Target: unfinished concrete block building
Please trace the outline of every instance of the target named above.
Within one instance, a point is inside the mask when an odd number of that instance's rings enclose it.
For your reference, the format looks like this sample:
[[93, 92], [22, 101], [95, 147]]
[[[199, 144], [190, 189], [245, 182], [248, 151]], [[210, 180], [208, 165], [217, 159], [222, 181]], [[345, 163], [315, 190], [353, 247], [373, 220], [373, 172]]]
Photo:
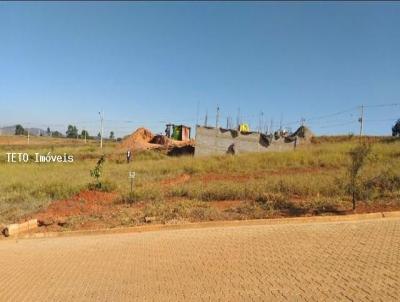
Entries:
[[200, 126], [196, 126], [196, 137], [195, 156], [199, 156], [219, 154], [238, 154], [248, 152], [286, 151], [293, 150], [298, 146], [309, 142], [313, 135], [311, 131], [303, 125], [297, 131], [290, 135], [285, 136], [267, 135], [257, 132], [241, 132], [237, 130]]

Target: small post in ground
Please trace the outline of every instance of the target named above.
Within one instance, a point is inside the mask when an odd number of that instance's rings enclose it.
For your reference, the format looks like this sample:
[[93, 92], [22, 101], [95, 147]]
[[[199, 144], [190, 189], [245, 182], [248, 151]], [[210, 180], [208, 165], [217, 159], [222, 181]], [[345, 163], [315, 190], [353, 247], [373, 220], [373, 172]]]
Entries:
[[130, 179], [130, 191], [132, 194], [133, 190], [133, 185], [134, 179], [136, 175], [136, 173], [131, 171], [130, 170], [128, 178]]

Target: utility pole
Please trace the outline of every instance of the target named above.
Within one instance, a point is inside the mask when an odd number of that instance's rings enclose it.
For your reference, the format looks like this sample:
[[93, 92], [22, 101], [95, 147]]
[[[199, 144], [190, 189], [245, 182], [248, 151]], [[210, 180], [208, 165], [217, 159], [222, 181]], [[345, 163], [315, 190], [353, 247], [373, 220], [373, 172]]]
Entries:
[[101, 123], [100, 142], [100, 147], [102, 150], [103, 146], [103, 124], [104, 114], [104, 110], [101, 111], [103, 112], [99, 112]]
[[358, 120], [360, 123], [360, 134], [359, 136], [361, 137], [363, 133], [364, 115], [364, 107], [365, 106], [361, 105], [361, 114], [359, 119]]
[[204, 125], [205, 123], [205, 127], [207, 127], [208, 117], [208, 110], [206, 110], [205, 120]]
[[28, 144], [30, 144], [30, 131], [28, 128], [28, 135], [27, 136]]
[[87, 136], [86, 131], [85, 129], [84, 135], [85, 141], [85, 145], [87, 142]]
[[218, 105], [217, 107], [216, 122], [216, 129], [218, 129], [219, 123], [219, 111], [220, 109]]
[[237, 119], [237, 126], [239, 129], [240, 123], [240, 107], [238, 108]]
[[232, 118], [233, 117], [229, 116], [227, 118], [227, 127], [226, 125], [227, 129], [232, 129]]
[[197, 102], [196, 111], [196, 127], [199, 123], [199, 101]]
[[258, 126], [260, 134], [262, 132], [263, 124], [263, 113], [261, 110], [259, 120], [259, 126]]

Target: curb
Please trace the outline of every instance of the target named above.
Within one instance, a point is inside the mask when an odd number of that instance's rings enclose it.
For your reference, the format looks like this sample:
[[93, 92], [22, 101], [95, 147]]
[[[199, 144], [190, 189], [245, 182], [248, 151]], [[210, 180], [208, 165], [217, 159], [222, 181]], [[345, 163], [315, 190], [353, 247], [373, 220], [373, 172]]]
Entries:
[[10, 224], [2, 228], [1, 234], [2, 233], [7, 237], [16, 235], [20, 233], [29, 231], [38, 227], [38, 223], [37, 219], [33, 219], [20, 223]]
[[392, 212], [384, 212], [360, 214], [341, 215], [329, 216], [313, 216], [305, 217], [283, 218], [259, 219], [247, 220], [218, 221], [175, 224], [163, 224], [147, 225], [128, 227], [123, 227], [108, 229], [82, 230], [59, 232], [48, 232], [25, 234], [0, 239], [0, 240], [25, 239], [63, 237], [67, 237], [93, 235], [120, 234], [129, 233], [138, 233], [160, 231], [209, 228], [222, 227], [249, 226], [266, 225], [295, 224], [320, 223], [343, 222], [356, 222], [369, 220], [388, 219], [400, 218], [400, 211], [394, 211]]

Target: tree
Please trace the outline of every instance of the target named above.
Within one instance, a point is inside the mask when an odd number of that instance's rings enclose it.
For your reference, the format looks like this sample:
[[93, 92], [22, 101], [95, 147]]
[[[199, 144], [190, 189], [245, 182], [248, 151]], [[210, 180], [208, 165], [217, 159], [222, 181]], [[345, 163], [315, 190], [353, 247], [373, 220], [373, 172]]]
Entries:
[[82, 130], [81, 135], [80, 134], [81, 138], [89, 138], [89, 134], [87, 130]]
[[63, 135], [58, 131], [53, 131], [51, 134], [52, 137], [62, 137]]
[[97, 136], [98, 139], [101, 139], [101, 133], [99, 132]]
[[69, 138], [77, 138], [78, 136], [78, 129], [75, 127], [77, 126], [69, 125], [67, 130], [66, 132], [66, 136]]
[[392, 136], [400, 136], [400, 119], [399, 120], [398, 119], [396, 123], [392, 128]]
[[114, 139], [115, 138], [113, 130], [112, 132], [111, 130], [109, 138], [112, 139]]
[[49, 127], [47, 127], [47, 132], [46, 130], [47, 136], [51, 136], [51, 131]]
[[100, 181], [100, 178], [102, 174], [103, 165], [105, 161], [105, 157], [106, 156], [102, 155], [99, 160], [98, 160], [94, 169], [92, 170], [90, 170], [90, 174], [95, 180], [95, 182], [93, 186], [88, 186], [91, 188], [100, 189], [102, 185]]
[[360, 192], [360, 184], [359, 175], [360, 171], [365, 164], [367, 157], [371, 150], [371, 146], [365, 143], [361, 143], [350, 151], [351, 163], [349, 167], [350, 182], [348, 187], [350, 192], [352, 196], [353, 210], [355, 210], [356, 206], [356, 199]]
[[21, 126], [23, 125], [17, 124], [19, 125], [16, 125], [15, 131], [15, 135], [24, 135], [25, 133], [25, 129]]

